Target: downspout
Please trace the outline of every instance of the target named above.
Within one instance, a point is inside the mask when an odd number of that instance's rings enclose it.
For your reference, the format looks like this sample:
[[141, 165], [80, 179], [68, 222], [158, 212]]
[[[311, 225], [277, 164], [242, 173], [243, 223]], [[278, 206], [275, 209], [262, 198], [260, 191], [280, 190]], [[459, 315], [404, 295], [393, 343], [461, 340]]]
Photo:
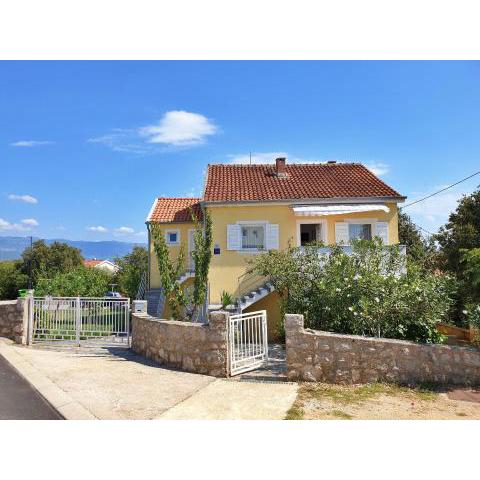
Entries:
[[151, 290], [150, 289], [150, 275], [151, 263], [150, 259], [151, 255], [151, 241], [150, 226], [149, 222], [146, 222], [147, 228], [148, 239], [148, 243], [147, 270], [147, 291]]

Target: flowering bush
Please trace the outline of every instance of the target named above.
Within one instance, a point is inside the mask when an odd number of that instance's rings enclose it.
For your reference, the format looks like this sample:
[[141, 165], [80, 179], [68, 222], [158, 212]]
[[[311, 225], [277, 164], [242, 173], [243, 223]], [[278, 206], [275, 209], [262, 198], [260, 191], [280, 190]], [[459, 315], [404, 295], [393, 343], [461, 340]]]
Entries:
[[437, 332], [436, 324], [445, 318], [451, 303], [452, 282], [448, 277], [431, 274], [409, 262], [408, 267], [397, 246], [383, 246], [379, 240], [369, 241], [357, 241], [352, 246], [352, 253], [348, 256], [340, 246], [333, 247], [330, 253], [320, 253], [317, 246], [301, 248], [292, 247], [284, 251], [273, 251], [253, 259], [251, 269], [261, 275], [267, 276], [280, 294], [283, 312], [303, 313], [307, 327], [340, 333], [403, 339], [419, 342], [441, 342], [443, 337]]

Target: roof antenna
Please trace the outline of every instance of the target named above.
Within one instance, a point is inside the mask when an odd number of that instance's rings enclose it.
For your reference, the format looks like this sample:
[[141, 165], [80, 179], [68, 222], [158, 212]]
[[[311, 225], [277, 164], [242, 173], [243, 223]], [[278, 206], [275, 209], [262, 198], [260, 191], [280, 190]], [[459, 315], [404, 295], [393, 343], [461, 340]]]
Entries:
[[249, 163], [251, 166], [252, 162], [252, 159], [251, 150], [250, 153], [250, 159]]

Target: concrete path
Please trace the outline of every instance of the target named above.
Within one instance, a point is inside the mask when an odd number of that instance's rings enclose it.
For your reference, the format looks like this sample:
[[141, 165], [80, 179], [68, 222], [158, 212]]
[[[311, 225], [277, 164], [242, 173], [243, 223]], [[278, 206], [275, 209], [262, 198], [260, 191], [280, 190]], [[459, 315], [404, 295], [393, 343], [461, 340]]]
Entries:
[[61, 415], [42, 397], [38, 393], [4, 358], [0, 356], [0, 419], [19, 420], [55, 420], [62, 419]]
[[180, 418], [251, 419], [284, 418], [286, 412], [295, 399], [297, 386], [293, 384], [240, 382], [225, 380], [163, 368], [123, 348], [96, 348], [22, 347], [0, 340], [0, 353], [52, 403], [66, 419], [135, 419]]
[[280, 420], [284, 419], [287, 411], [295, 400], [297, 392], [297, 384], [268, 381], [264, 383], [218, 379], [181, 403], [170, 409], [159, 417], [163, 419], [173, 419], [238, 420]]

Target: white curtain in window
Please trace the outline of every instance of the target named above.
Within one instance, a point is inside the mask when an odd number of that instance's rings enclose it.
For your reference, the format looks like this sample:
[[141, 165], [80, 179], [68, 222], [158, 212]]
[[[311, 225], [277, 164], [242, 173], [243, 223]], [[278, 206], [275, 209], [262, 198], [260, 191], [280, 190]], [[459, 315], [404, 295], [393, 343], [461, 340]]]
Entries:
[[356, 239], [371, 240], [372, 238], [371, 224], [349, 224], [349, 236], [350, 240]]
[[264, 249], [265, 241], [264, 227], [261, 225], [256, 226], [242, 226], [242, 248], [247, 249]]

